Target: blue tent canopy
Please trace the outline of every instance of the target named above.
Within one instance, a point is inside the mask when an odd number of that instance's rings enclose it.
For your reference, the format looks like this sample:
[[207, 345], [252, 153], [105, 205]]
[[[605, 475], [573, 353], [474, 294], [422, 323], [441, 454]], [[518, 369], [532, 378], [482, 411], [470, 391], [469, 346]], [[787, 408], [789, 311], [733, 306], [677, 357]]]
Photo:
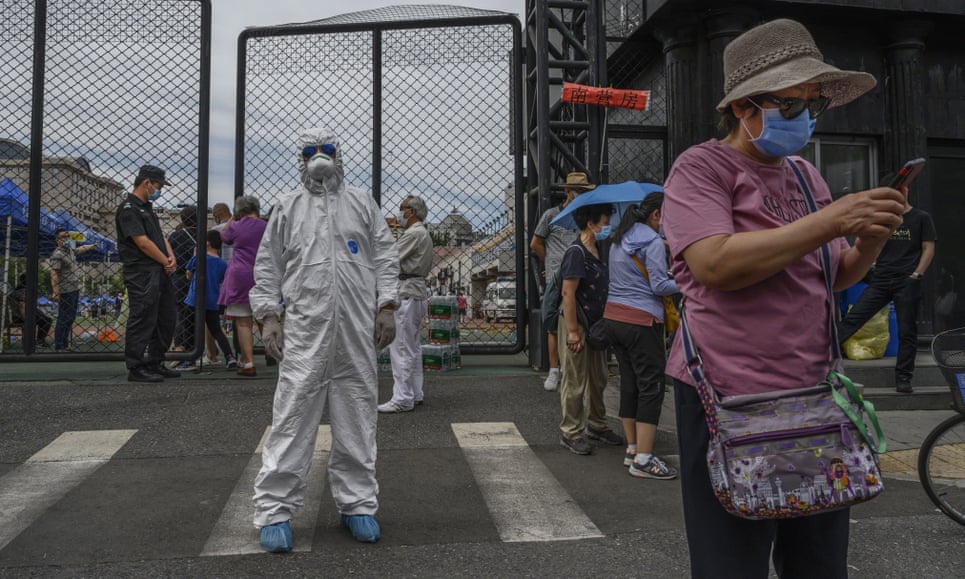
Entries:
[[[2, 254], [17, 257], [27, 256], [27, 230], [29, 203], [29, 198], [10, 178], [5, 178], [0, 181], [0, 244], [3, 248]], [[41, 208], [40, 213], [40, 255], [44, 257], [49, 256], [55, 247], [54, 235], [60, 224], [59, 219], [50, 212]], [[8, 233], [10, 237], [9, 247], [7, 243]]]
[[[85, 243], [97, 245], [95, 250], [78, 255], [78, 261], [93, 261], [116, 260], [118, 256], [116, 242], [98, 233], [62, 209], [50, 211], [40, 208], [40, 257], [48, 257], [56, 246], [55, 233], [58, 228], [84, 233]], [[29, 198], [10, 178], [5, 178], [0, 181], [0, 245], [3, 249], [0, 254], [6, 254], [8, 249], [11, 257], [22, 257], [27, 255], [27, 228], [29, 205]], [[10, 229], [10, 239], [9, 248], [5, 247], [8, 225]]]

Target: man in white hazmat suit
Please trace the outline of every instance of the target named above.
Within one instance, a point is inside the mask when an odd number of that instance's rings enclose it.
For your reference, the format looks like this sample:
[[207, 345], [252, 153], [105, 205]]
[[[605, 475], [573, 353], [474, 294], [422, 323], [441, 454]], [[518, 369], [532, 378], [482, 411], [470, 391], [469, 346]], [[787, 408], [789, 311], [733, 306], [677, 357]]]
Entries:
[[[292, 550], [290, 517], [304, 502], [307, 475], [323, 409], [328, 402], [333, 444], [327, 469], [330, 486], [343, 523], [358, 541], [376, 542], [381, 534], [374, 517], [378, 507], [376, 473], [377, 374], [376, 349], [386, 347], [395, 336], [393, 312], [397, 304], [399, 261], [394, 239], [376, 202], [368, 191], [345, 185], [337, 138], [327, 127], [302, 130], [298, 145], [303, 188], [285, 196], [273, 209], [257, 255], [254, 270], [255, 284], [249, 295], [254, 318], [263, 324], [262, 336], [267, 352], [280, 361], [271, 432], [263, 445], [263, 466], [254, 484], [255, 526], [261, 528], [261, 546], [272, 553]], [[284, 335], [278, 321], [284, 305]]]

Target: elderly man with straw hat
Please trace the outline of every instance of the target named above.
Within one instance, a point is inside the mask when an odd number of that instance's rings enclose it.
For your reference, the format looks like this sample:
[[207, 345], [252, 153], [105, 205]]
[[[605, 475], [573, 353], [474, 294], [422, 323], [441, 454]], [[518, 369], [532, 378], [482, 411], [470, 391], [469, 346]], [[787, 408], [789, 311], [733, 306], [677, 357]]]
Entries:
[[[904, 201], [900, 192], [886, 187], [855, 193], [834, 201], [818, 170], [795, 154], [807, 144], [819, 116], [830, 107], [843, 106], [876, 86], [875, 78], [864, 72], [841, 70], [826, 63], [809, 32], [796, 21], [780, 19], [755, 27], [733, 40], [724, 50], [724, 97], [717, 106], [726, 137], [693, 146], [678, 157], [665, 184], [663, 224], [672, 254], [672, 274], [685, 299], [689, 341], [699, 352], [699, 358], [686, 355], [681, 331], [677, 335], [667, 363], [667, 373], [674, 378], [682, 499], [693, 577], [768, 577], [770, 558], [778, 577], [846, 577], [850, 510], [844, 509], [795, 519], [751, 520], [728, 514], [714, 495], [707, 460], [709, 429], [695, 383], [708, 381], [720, 396], [749, 395], [813, 386], [823, 380], [834, 363], [834, 303], [829, 291], [847, 288], [865, 275], [890, 235], [900, 224]], [[779, 483], [763, 473], [754, 488], [780, 489]], [[820, 494], [820, 481], [805, 484]], [[814, 198], [816, 211], [809, 211], [808, 197]], [[857, 240], [852, 248], [845, 238], [849, 235]], [[821, 261], [829, 263], [826, 278]]]
[[[557, 186], [564, 189], [566, 197], [562, 203], [545, 211], [542, 215], [536, 227], [530, 245], [531, 250], [544, 262], [546, 281], [558, 271], [565, 252], [579, 234], [577, 230], [551, 224], [552, 220], [580, 193], [594, 189], [595, 185], [591, 184], [585, 172], [572, 172], [567, 175], [565, 183]], [[544, 329], [547, 333], [548, 350], [550, 371], [543, 385], [546, 391], [557, 391], [561, 375], [558, 350], [557, 328], [553, 319]]]

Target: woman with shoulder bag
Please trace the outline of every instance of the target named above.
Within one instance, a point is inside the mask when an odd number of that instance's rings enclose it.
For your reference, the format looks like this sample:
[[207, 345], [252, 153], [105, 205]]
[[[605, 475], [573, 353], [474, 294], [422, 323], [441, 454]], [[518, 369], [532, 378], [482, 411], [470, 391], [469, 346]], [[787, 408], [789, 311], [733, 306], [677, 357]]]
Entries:
[[562, 416], [560, 445], [576, 454], [591, 455], [593, 447], [587, 442], [587, 438], [612, 445], [623, 445], [624, 439], [607, 427], [603, 394], [607, 381], [605, 351], [590, 348], [587, 342], [588, 329], [603, 316], [609, 282], [609, 276], [606, 263], [602, 259], [601, 242], [610, 236], [609, 219], [615, 208], [610, 204], [583, 206], [573, 212], [573, 218], [581, 234], [566, 251], [560, 268], [562, 281], [559, 327], [566, 340], [560, 340], [559, 349], [562, 372], [560, 391]]
[[[672, 271], [685, 300], [684, 328], [676, 335], [666, 369], [674, 379], [683, 508], [693, 577], [768, 577], [770, 557], [779, 577], [847, 577], [849, 508], [796, 518], [753, 520], [729, 514], [715, 495], [707, 460], [710, 433], [703, 406], [686, 363], [684, 349], [696, 343], [706, 381], [725, 399], [744, 394], [762, 395], [816, 385], [826, 377], [832, 362], [832, 306], [828, 290], [840, 291], [861, 279], [902, 219], [903, 197], [896, 189], [880, 188], [854, 193], [833, 201], [827, 186], [816, 168], [794, 154], [807, 144], [818, 116], [827, 108], [847, 104], [875, 86], [876, 80], [868, 73], [840, 70], [826, 63], [808, 31], [799, 23], [781, 18], [754, 28], [734, 39], [724, 50], [724, 97], [717, 106], [726, 137], [693, 146], [677, 158], [665, 184], [663, 224], [672, 254]], [[844, 236], [855, 236], [855, 245], [850, 248]]]
[[628, 445], [624, 464], [631, 476], [666, 480], [676, 478], [677, 470], [652, 453], [665, 393], [665, 375], [664, 308], [662, 296], [676, 294], [678, 289], [668, 272], [666, 247], [658, 232], [664, 193], [652, 192], [638, 205], [630, 205], [613, 234], [609, 260], [610, 284], [604, 317], [610, 342], [619, 365], [620, 377], [620, 404], [619, 413]]

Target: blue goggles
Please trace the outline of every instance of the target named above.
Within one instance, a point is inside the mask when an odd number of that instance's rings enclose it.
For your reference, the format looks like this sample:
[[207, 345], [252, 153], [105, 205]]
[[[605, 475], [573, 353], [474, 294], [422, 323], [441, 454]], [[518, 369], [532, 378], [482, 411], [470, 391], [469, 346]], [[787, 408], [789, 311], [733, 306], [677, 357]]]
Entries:
[[330, 157], [334, 155], [336, 151], [336, 146], [333, 144], [323, 144], [319, 145], [310, 145], [305, 147], [302, 152], [304, 158], [309, 159], [320, 152]]

